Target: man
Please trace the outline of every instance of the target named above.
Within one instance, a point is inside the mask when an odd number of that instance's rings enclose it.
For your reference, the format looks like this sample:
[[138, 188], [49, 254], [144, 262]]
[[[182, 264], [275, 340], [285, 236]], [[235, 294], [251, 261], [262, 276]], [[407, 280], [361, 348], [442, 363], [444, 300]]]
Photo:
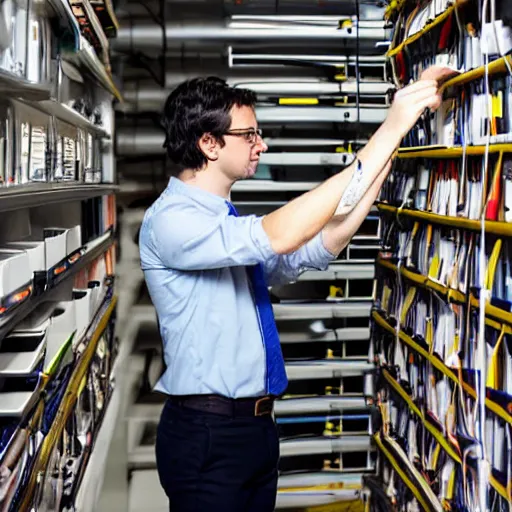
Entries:
[[168, 155], [182, 170], [145, 214], [140, 236], [141, 261], [147, 285], [159, 319], [166, 369], [156, 388], [169, 395], [159, 423], [156, 450], [159, 479], [169, 499], [171, 511], [267, 512], [275, 509], [279, 440], [271, 414], [274, 400], [286, 390], [287, 380], [266, 285], [293, 281], [305, 269], [325, 269], [349, 242], [369, 211], [389, 171], [392, 153], [426, 108], [438, 108], [440, 101], [437, 80], [421, 80], [397, 93], [385, 121], [347, 169], [266, 216], [239, 216], [230, 201], [230, 192], [234, 182], [254, 176], [261, 153], [268, 149], [261, 137], [254, 111], [255, 97], [251, 91], [231, 88], [223, 81], [214, 77], [190, 80], [175, 88], [166, 102], [163, 118]]

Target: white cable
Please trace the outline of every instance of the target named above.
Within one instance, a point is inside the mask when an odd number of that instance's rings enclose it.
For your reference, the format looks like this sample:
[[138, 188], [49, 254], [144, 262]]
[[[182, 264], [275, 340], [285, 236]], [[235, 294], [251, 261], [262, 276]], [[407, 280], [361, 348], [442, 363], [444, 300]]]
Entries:
[[[479, 500], [480, 512], [487, 512], [488, 508], [487, 502], [489, 483], [489, 467], [485, 440], [486, 436], [485, 406], [486, 386], [486, 364], [487, 360], [485, 334], [485, 305], [487, 301], [488, 293], [485, 281], [487, 263], [486, 258], [485, 230], [486, 192], [484, 185], [487, 181], [490, 138], [490, 123], [492, 112], [489, 94], [489, 46], [488, 41], [484, 41], [484, 65], [485, 69], [484, 86], [484, 95], [486, 102], [487, 113], [486, 120], [486, 145], [482, 177], [482, 192], [481, 201], [482, 207], [480, 223], [479, 278], [480, 299], [479, 314], [478, 342], [476, 354], [476, 362], [475, 367], [477, 379], [477, 387], [476, 391], [478, 412], [478, 434], [481, 452], [478, 483], [479, 487]], [[482, 27], [486, 24], [488, 0], [484, 0], [482, 11]]]
[[[507, 469], [506, 474], [507, 480], [505, 481], [509, 482], [511, 478], [512, 470], [512, 460], [509, 453], [507, 459]], [[505, 432], [507, 441], [507, 446], [510, 447], [512, 442], [512, 437], [509, 428], [505, 428]], [[508, 500], [507, 499], [508, 508], [509, 512], [512, 512], [512, 503]]]

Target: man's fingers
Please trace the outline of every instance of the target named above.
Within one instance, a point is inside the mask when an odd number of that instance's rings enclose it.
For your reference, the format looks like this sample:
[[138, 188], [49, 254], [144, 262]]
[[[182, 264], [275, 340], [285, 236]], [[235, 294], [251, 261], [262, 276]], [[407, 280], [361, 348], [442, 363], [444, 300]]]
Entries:
[[441, 96], [438, 94], [433, 96], [424, 99], [417, 104], [418, 112], [421, 114], [426, 108], [430, 108], [433, 111], [437, 110], [441, 104], [442, 100]]
[[395, 97], [403, 97], [409, 95], [430, 87], [438, 88], [438, 84], [436, 80], [422, 80], [416, 82], [401, 89], [397, 91]]
[[438, 95], [438, 88], [430, 86], [430, 87], [419, 90], [414, 92], [414, 93], [402, 98], [403, 101], [411, 104], [412, 108], [417, 104], [425, 100], [425, 99], [434, 97]]
[[433, 65], [423, 71], [420, 76], [420, 81], [425, 80], [434, 80], [441, 83], [454, 76], [460, 74], [460, 72], [451, 68], [443, 66], [439, 66]]

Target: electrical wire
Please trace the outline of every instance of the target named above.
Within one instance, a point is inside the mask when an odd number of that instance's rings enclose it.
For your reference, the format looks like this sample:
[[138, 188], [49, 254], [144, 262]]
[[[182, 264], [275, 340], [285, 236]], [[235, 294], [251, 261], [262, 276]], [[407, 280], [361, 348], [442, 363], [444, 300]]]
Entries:
[[[512, 75], [512, 69], [508, 59], [505, 54], [501, 48], [500, 41], [498, 35], [496, 24], [496, 0], [491, 0], [491, 21], [495, 43], [496, 43], [496, 47], [501, 58], [503, 58], [505, 65], [510, 75]], [[507, 481], [509, 481], [512, 473], [512, 464], [509, 456], [507, 467]], [[507, 445], [510, 446], [511, 439], [511, 435], [509, 429], [506, 429]], [[512, 503], [509, 499], [507, 502], [509, 512], [512, 512]], [[487, 81], [488, 79], [488, 69], [486, 69], [487, 75]], [[486, 154], [488, 151], [488, 144], [486, 147]], [[488, 126], [489, 132], [489, 140], [490, 138], [490, 130]]]
[[360, 126], [360, 70], [359, 66], [360, 48], [360, 0], [356, 0], [356, 15], [357, 19], [356, 34], [356, 82], [357, 86], [356, 101], [357, 112], [358, 126]]
[[[506, 481], [509, 482], [511, 477], [512, 471], [512, 459], [510, 455], [510, 448], [512, 441], [512, 435], [510, 429], [506, 427], [505, 432], [506, 444], [509, 448], [507, 451], [507, 465], [506, 463], [507, 468], [505, 473], [506, 477]], [[509, 495], [509, 499], [507, 500], [507, 504], [509, 512], [512, 512], [512, 501], [510, 498], [510, 491], [507, 485], [507, 492]]]
[[477, 437], [480, 443], [481, 456], [478, 479], [480, 512], [488, 511], [487, 504], [489, 481], [489, 468], [486, 445], [486, 430], [485, 407], [486, 385], [486, 365], [487, 355], [485, 335], [485, 307], [489, 294], [485, 280], [487, 265], [485, 235], [485, 221], [487, 201], [484, 200], [486, 194], [485, 185], [487, 181], [489, 158], [489, 148], [490, 144], [492, 107], [489, 92], [489, 46], [488, 41], [484, 41], [484, 28], [487, 17], [488, 0], [483, 0], [481, 17], [482, 23], [482, 30], [481, 34], [483, 46], [484, 66], [484, 95], [487, 110], [485, 120], [486, 137], [484, 159], [483, 164], [481, 202], [482, 206], [480, 222], [479, 274], [478, 286], [480, 291], [479, 298], [479, 313], [478, 340], [475, 369], [477, 378], [476, 403], [478, 410]]

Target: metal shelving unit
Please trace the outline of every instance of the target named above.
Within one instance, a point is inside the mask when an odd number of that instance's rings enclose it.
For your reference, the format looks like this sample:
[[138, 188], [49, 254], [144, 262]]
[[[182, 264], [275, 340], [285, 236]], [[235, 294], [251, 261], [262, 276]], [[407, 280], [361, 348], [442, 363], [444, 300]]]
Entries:
[[50, 89], [49, 85], [30, 82], [24, 78], [4, 70], [0, 70], [0, 91], [2, 94], [17, 98], [33, 101], [38, 101], [50, 99]]
[[29, 298], [18, 306], [11, 312], [5, 315], [0, 321], [0, 341], [15, 328], [17, 324], [25, 318], [41, 304], [57, 297], [61, 286], [74, 276], [80, 271], [85, 268], [103, 254], [113, 245], [113, 237], [109, 233], [108, 236], [103, 236], [96, 241], [84, 247], [84, 252], [76, 262], [56, 279], [50, 289], [46, 292], [40, 295]]
[[102, 138], [110, 138], [110, 136], [104, 128], [93, 123], [74, 109], [67, 105], [60, 103], [55, 100], [44, 100], [39, 102], [25, 102], [31, 107], [41, 111], [69, 124], [83, 129]]
[[100, 196], [113, 194], [118, 191], [118, 187], [113, 184], [79, 184], [72, 182], [53, 182], [49, 183], [34, 183], [0, 188], [0, 212], [12, 211], [24, 208], [30, 208], [39, 206], [42, 204], [53, 204], [78, 201]]
[[[117, 301], [115, 290], [115, 251], [116, 215], [114, 195], [117, 191], [114, 156], [109, 141], [114, 135], [112, 123], [113, 97], [117, 94], [110, 73], [85, 37], [90, 34], [77, 21], [68, 0], [51, 0], [46, 3], [12, 3], [4, 13], [2, 25], [9, 33], [4, 37], [1, 51], [0, 88], [3, 98], [0, 111], [2, 167], [0, 171], [0, 210], [2, 217], [0, 244], [2, 255], [0, 310], [0, 415], [4, 423], [2, 452], [0, 462], [9, 474], [9, 484], [2, 495], [2, 508], [24, 512], [44, 508], [52, 501], [54, 510], [76, 510], [75, 503], [90, 456], [95, 456], [95, 442], [102, 421], [116, 413], [109, 406], [114, 386], [109, 369], [116, 359], [117, 348], [114, 336]], [[108, 47], [107, 35], [92, 6], [88, 5], [86, 14], [99, 39]], [[69, 59], [84, 62], [89, 71], [86, 79], [94, 75], [101, 78], [89, 82], [65, 62]], [[59, 477], [66, 485], [55, 484], [55, 465], [60, 467]], [[83, 422], [84, 395], [88, 400], [87, 421]], [[91, 512], [97, 508], [93, 503], [90, 508], [79, 508], [80, 512]], [[63, 476], [62, 468], [73, 466], [73, 471]], [[82, 436], [80, 443], [70, 446], [70, 440]], [[21, 274], [24, 280], [22, 288], [16, 285]], [[116, 21], [111, 11], [109, 24]]]

